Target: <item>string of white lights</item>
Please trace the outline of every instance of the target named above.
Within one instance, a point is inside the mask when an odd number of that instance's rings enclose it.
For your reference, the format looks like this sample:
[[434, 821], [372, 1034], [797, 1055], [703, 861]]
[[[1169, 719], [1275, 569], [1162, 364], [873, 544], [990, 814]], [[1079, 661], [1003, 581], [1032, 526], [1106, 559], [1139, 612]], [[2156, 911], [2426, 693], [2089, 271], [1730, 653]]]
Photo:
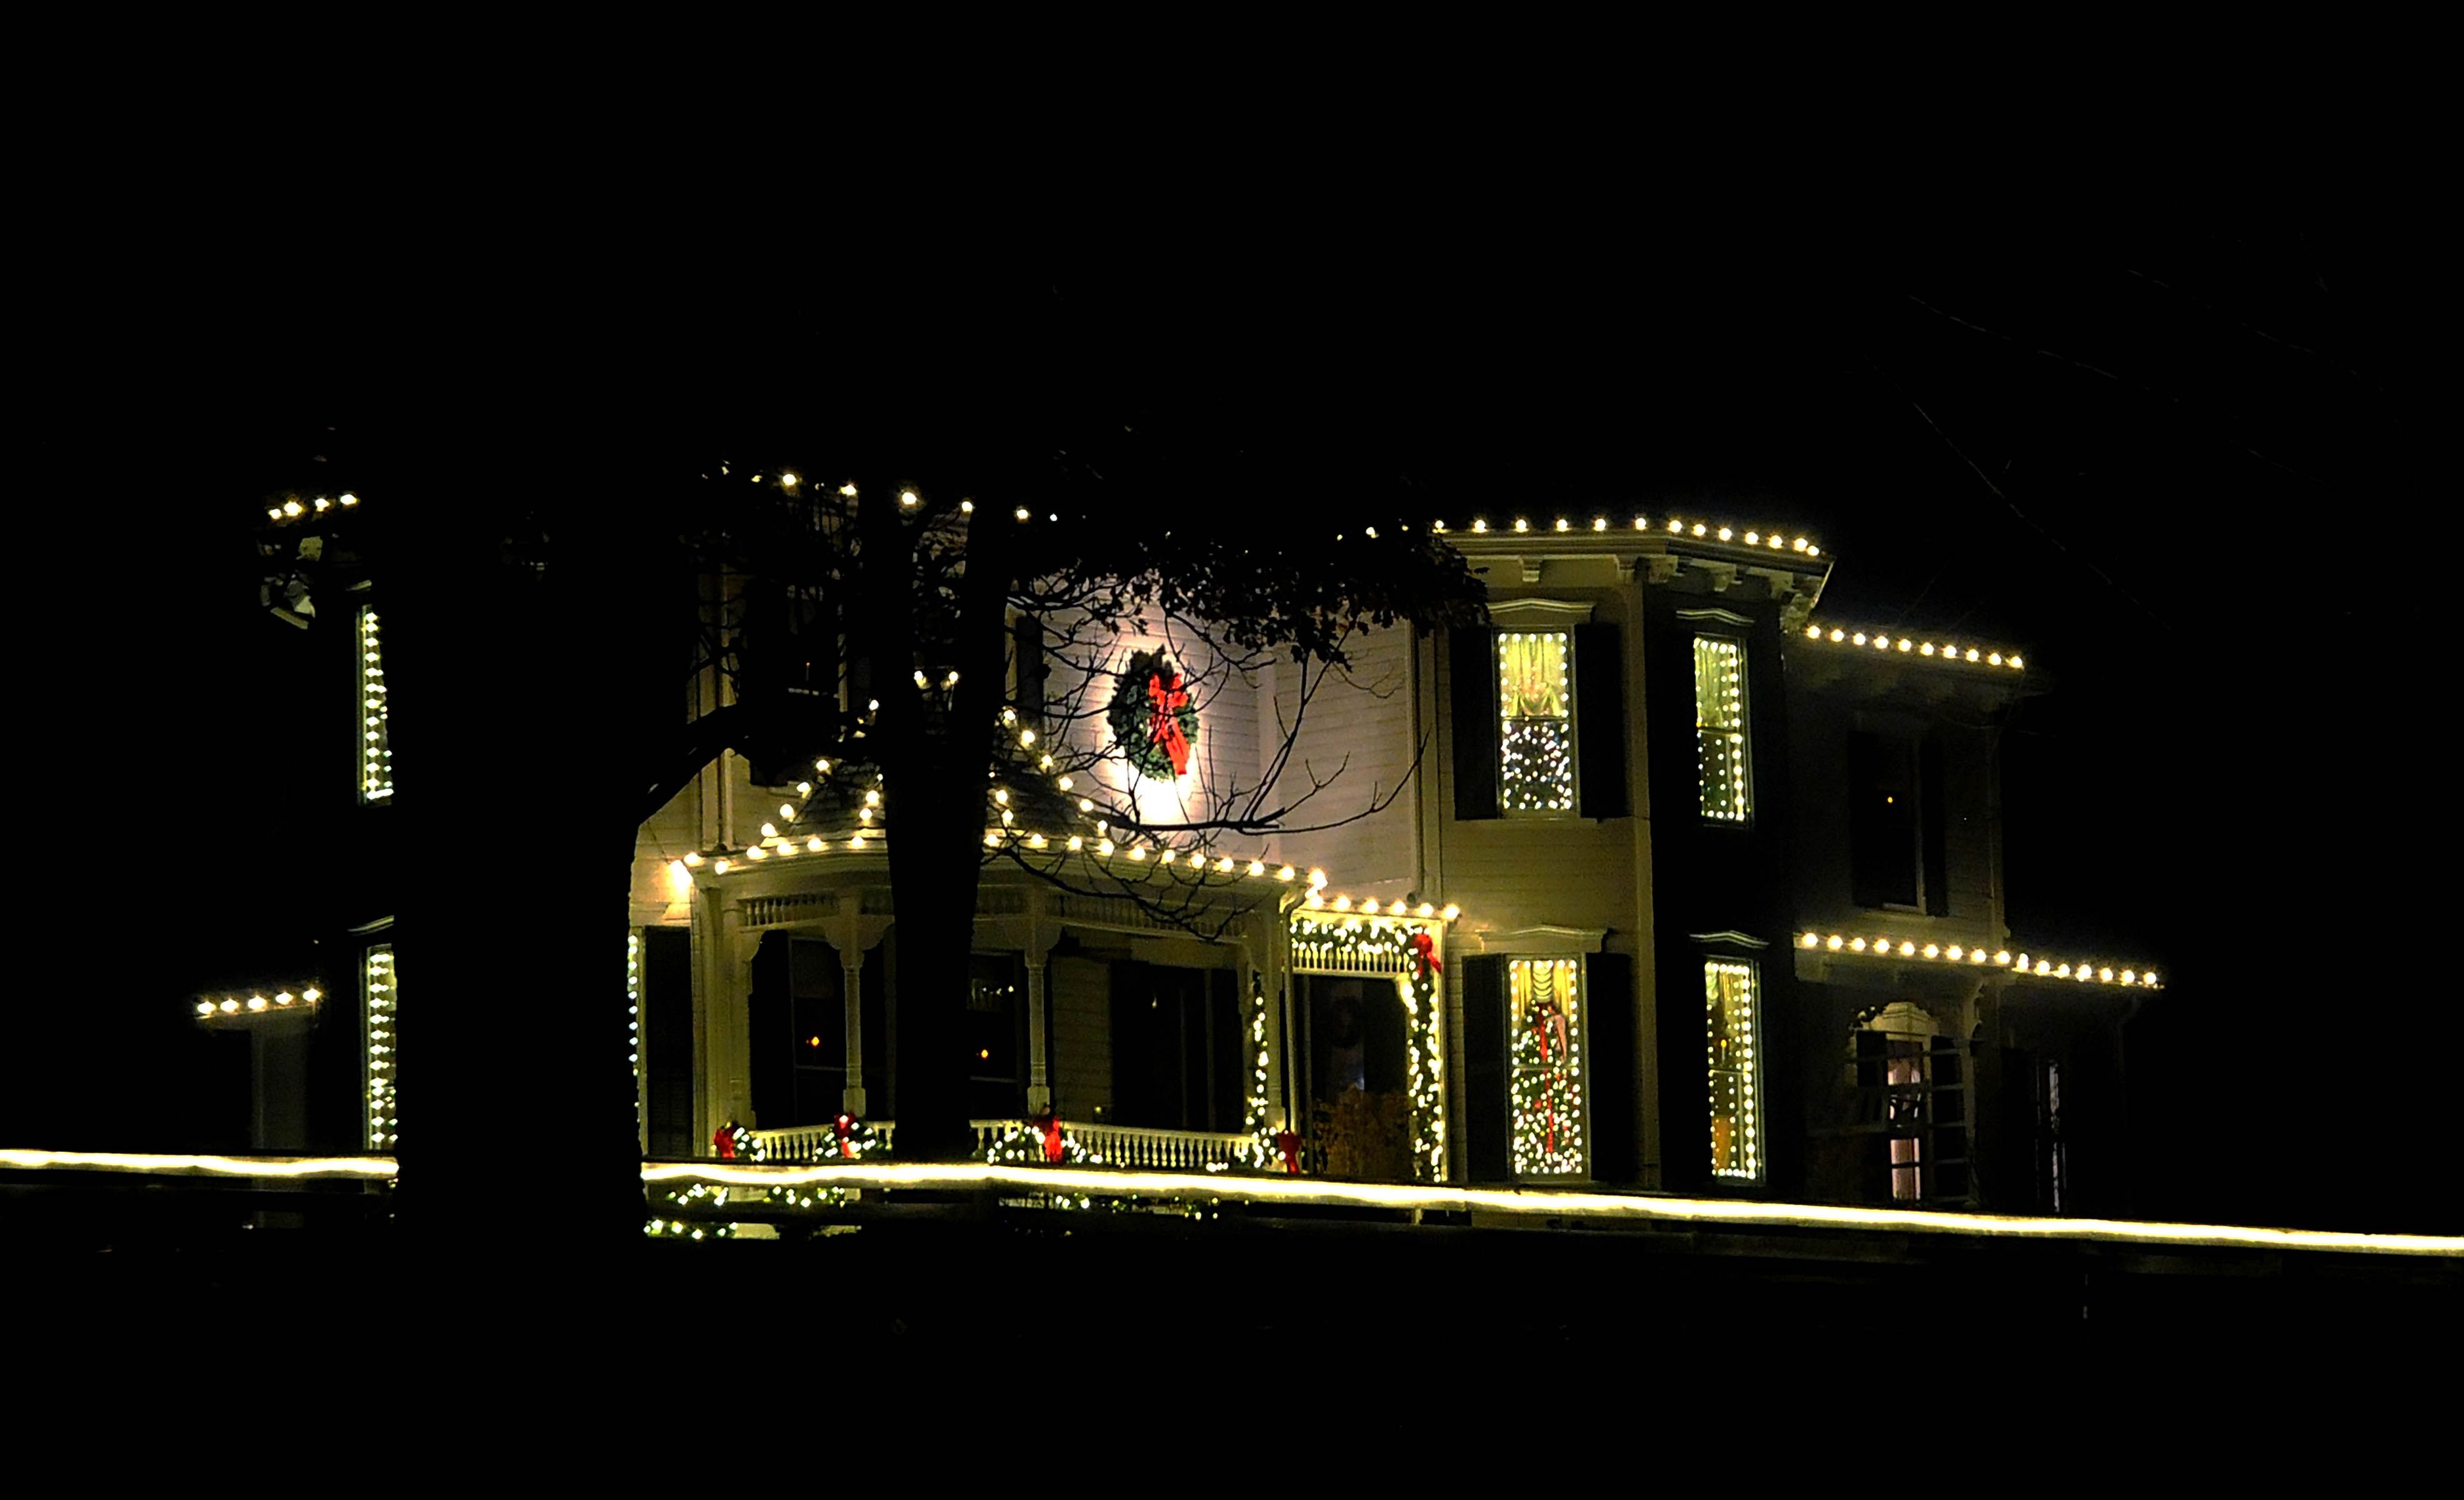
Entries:
[[1947, 664], [1976, 665], [2017, 672], [2025, 670], [2024, 659], [2019, 653], [1972, 644], [1963, 646], [1955, 642], [1939, 642], [1879, 631], [1868, 631], [1809, 623], [1801, 633], [1807, 641], [1895, 653], [1905, 653]]
[[[1516, 517], [1503, 532], [1491, 526], [1485, 518], [1476, 518], [1467, 530], [1474, 536], [1528, 535], [1537, 530], [1545, 534], [1602, 534], [1633, 532], [1717, 541], [1799, 555], [1809, 560], [1820, 558], [1822, 549], [1802, 536], [1789, 537], [1777, 529], [1743, 528], [1724, 523], [1669, 517], [1655, 524], [1644, 515], [1632, 516], [1630, 526], [1619, 526], [1604, 515], [1596, 515], [1584, 521], [1561, 516], [1538, 529], [1528, 518]], [[1442, 520], [1433, 523], [1432, 530], [1445, 534], [1449, 529]]]
[[[1882, 1230], [1998, 1238], [2464, 1257], [2464, 1236], [2307, 1230], [2224, 1224], [2018, 1216], [1617, 1194], [1568, 1188], [1506, 1189], [1346, 1182], [1287, 1177], [1229, 1178], [1217, 1174], [995, 1164], [842, 1161], [813, 1164], [760, 1165], [710, 1162], [648, 1162], [640, 1175], [647, 1185], [699, 1181], [744, 1187], [836, 1186], [876, 1189], [1012, 1189], [1030, 1194], [1063, 1192], [1195, 1201], [1526, 1215], [1541, 1220], [1579, 1217], [1642, 1222]], [[0, 1168], [263, 1178], [348, 1178], [385, 1181], [400, 1175], [393, 1158], [249, 1157], [108, 1153], [0, 1148]]]
[[2059, 961], [2004, 949], [1988, 953], [1985, 948], [1879, 936], [1871, 938], [1835, 933], [1824, 935], [1810, 931], [1799, 934], [1796, 944], [1802, 949], [1881, 959], [1914, 959], [1956, 964], [1988, 965], [2033, 977], [2145, 988], [2160, 987], [2155, 969], [2121, 966], [2096, 960]]

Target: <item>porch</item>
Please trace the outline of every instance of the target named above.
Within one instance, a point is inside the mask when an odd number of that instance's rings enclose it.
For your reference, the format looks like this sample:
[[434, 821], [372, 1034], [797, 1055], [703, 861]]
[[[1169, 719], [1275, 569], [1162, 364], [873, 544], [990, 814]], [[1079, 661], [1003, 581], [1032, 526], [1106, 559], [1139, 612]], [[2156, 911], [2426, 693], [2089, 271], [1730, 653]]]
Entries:
[[[1074, 1150], [1067, 1158], [1073, 1163], [1155, 1170], [1221, 1171], [1251, 1165], [1252, 1137], [1242, 1133], [1176, 1130], [1066, 1120], [1054, 1122]], [[845, 1156], [845, 1145], [834, 1123], [752, 1132], [759, 1159], [774, 1162], [831, 1160]], [[1039, 1122], [1018, 1117], [972, 1119], [978, 1157], [988, 1160], [1004, 1145], [1042, 1149], [1043, 1128]], [[868, 1122], [869, 1140], [858, 1153], [894, 1157], [895, 1121]]]

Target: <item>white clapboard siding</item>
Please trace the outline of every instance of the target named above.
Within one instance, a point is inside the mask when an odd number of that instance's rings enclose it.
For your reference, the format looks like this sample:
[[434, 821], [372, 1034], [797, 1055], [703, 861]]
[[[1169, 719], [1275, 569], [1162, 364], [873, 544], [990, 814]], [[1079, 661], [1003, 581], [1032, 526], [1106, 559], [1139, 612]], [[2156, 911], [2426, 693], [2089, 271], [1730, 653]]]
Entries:
[[1110, 965], [1099, 960], [1071, 957], [1050, 959], [1046, 999], [1054, 1036], [1050, 1070], [1055, 1109], [1066, 1117], [1091, 1120], [1103, 1118], [1111, 1112], [1111, 1048], [1110, 1033]]
[[[1430, 857], [1437, 895], [1464, 907], [1466, 928], [1472, 932], [1511, 930], [1539, 925], [1631, 930], [1639, 907], [1635, 835], [1628, 819], [1594, 820], [1577, 816], [1512, 817], [1462, 821], [1454, 817], [1451, 739], [1440, 738], [1423, 761], [1436, 832]], [[1434, 654], [1437, 680], [1427, 701], [1450, 704], [1449, 660], [1441, 651]], [[1446, 723], [1442, 734], [1496, 732], [1493, 724], [1485, 720], [1472, 727]]]
[[[1304, 869], [1325, 869], [1336, 888], [1349, 893], [1400, 896], [1417, 886], [1419, 867], [1414, 789], [1406, 783], [1414, 763], [1412, 679], [1414, 646], [1411, 629], [1397, 627], [1356, 637], [1348, 668], [1319, 679], [1303, 714], [1301, 669], [1287, 660], [1276, 665], [1271, 698], [1262, 704], [1261, 754], [1271, 759], [1287, 737], [1292, 737], [1292, 756], [1268, 799], [1271, 805], [1290, 803], [1321, 780], [1332, 782], [1291, 814], [1289, 826], [1336, 825], [1317, 831], [1286, 833], [1276, 841], [1277, 857]], [[1381, 812], [1368, 812], [1380, 799], [1391, 799]]]
[[[1050, 663], [1045, 695], [1057, 719], [1065, 703], [1074, 706], [1080, 716], [1057, 731], [1071, 750], [1099, 757], [1098, 762], [1072, 790], [1104, 805], [1133, 807], [1142, 823], [1163, 825], [1216, 821], [1245, 798], [1258, 782], [1258, 687], [1254, 678], [1180, 633], [1155, 630], [1102, 637], [1100, 643], [1077, 647]], [[1122, 664], [1137, 651], [1169, 649], [1184, 668], [1200, 725], [1189, 774], [1176, 781], [1147, 778], [1134, 771], [1114, 746], [1106, 716]], [[1226, 849], [1257, 847], [1259, 840], [1219, 835], [1211, 841]], [[1171, 842], [1184, 845], [1187, 837], [1173, 834]]]

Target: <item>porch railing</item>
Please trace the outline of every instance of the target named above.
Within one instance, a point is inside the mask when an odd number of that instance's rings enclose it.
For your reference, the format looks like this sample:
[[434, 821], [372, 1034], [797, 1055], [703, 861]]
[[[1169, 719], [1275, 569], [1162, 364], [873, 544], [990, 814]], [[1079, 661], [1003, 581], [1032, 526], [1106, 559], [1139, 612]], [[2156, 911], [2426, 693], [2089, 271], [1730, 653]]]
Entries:
[[[839, 1142], [834, 1123], [753, 1131], [753, 1136], [769, 1160], [789, 1162], [814, 1160], [839, 1155]], [[893, 1154], [894, 1121], [869, 1122], [882, 1150]]]
[[[1064, 1120], [1064, 1128], [1081, 1146], [1109, 1165], [1153, 1169], [1201, 1170], [1240, 1165], [1251, 1137], [1238, 1133], [1194, 1132]], [[835, 1155], [838, 1148], [835, 1125], [822, 1124], [753, 1132], [770, 1161], [813, 1160]], [[1029, 1124], [1023, 1118], [971, 1119], [979, 1154], [988, 1151], [998, 1136]], [[869, 1121], [882, 1147], [894, 1156], [894, 1121]]]
[[[1067, 1136], [1107, 1165], [1154, 1169], [1199, 1170], [1236, 1166], [1251, 1139], [1243, 1134], [1179, 1131], [1065, 1120], [1061, 1123]], [[974, 1119], [979, 1152], [986, 1151], [1000, 1135], [1029, 1123], [1023, 1119]]]

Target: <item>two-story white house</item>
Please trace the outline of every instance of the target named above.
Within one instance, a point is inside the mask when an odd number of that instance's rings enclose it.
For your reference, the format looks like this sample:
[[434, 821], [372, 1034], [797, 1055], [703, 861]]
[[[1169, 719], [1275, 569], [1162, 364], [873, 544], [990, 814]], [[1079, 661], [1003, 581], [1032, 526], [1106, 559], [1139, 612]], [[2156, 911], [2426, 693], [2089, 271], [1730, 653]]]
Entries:
[[[1033, 1158], [1050, 1148], [1127, 1163], [2061, 1211], [2094, 1200], [2096, 1162], [2073, 1159], [2075, 1141], [2113, 1137], [2120, 1023], [2157, 976], [2119, 958], [2030, 950], [2007, 929], [1999, 869], [1996, 726], [2042, 675], [2005, 645], [1860, 629], [1817, 608], [1832, 559], [1814, 540], [1725, 518], [1626, 514], [1453, 518], [1440, 528], [1487, 582], [1485, 628], [1371, 633], [1331, 676], [1219, 650], [1199, 623], [1081, 647], [1063, 621], [1021, 620], [1003, 726], [1049, 775], [990, 787], [961, 1060], [983, 1149]], [[894, 1137], [899, 933], [868, 765], [814, 762], [766, 785], [728, 755], [641, 827], [632, 887], [626, 1035], [638, 1069], [642, 1144], [650, 1156], [705, 1155], [730, 1121], [749, 1126], [775, 1157], [850, 1150], [846, 1118]], [[1269, 831], [1154, 831], [1287, 803], [1320, 783]]]

